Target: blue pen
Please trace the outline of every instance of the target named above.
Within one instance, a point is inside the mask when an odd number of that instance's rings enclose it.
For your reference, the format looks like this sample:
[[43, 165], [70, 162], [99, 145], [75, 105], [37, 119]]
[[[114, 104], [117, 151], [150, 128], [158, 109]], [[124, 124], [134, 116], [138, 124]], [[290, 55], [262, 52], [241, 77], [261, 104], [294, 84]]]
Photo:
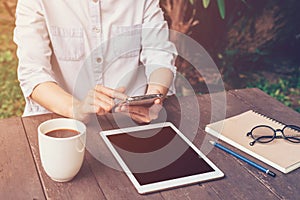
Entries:
[[233, 151], [216, 142], [212, 141], [209, 142], [218, 148], [226, 152], [243, 161], [256, 168], [273, 177], [277, 176], [276, 175], [276, 174], [268, 169], [267, 169], [256, 163], [248, 159]]

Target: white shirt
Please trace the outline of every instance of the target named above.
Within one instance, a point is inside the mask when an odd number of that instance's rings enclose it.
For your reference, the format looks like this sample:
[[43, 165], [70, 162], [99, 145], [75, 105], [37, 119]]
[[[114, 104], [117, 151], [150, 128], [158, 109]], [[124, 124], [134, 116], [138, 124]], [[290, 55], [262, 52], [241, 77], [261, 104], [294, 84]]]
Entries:
[[[18, 0], [16, 12], [16, 26], [14, 32], [14, 40], [18, 47], [17, 54], [19, 59], [18, 72], [18, 78], [25, 98], [26, 104], [23, 116], [47, 113], [47, 110], [29, 98], [33, 90], [38, 84], [50, 81], [55, 82], [72, 95], [79, 99], [83, 99], [86, 95], [88, 90], [92, 88], [97, 84], [101, 84], [113, 88], [124, 86], [128, 95], [137, 95], [144, 94], [150, 74], [157, 68], [165, 67], [172, 70], [175, 78], [176, 69], [174, 65], [176, 50], [173, 44], [169, 41], [168, 28], [159, 4], [159, 0], [77, 0]], [[174, 83], [170, 90], [174, 91]]]

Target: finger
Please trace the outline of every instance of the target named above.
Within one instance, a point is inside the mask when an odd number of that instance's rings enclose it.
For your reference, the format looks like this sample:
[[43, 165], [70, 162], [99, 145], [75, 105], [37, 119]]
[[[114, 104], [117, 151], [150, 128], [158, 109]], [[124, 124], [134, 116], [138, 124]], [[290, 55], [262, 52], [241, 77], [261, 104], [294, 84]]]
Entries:
[[147, 116], [143, 116], [138, 114], [126, 112], [120, 112], [123, 114], [129, 117], [135, 121], [139, 123], [150, 123], [151, 121], [151, 119]]
[[94, 105], [97, 109], [96, 110], [97, 113], [106, 113], [110, 112], [114, 105], [112, 104], [110, 104], [104, 101], [102, 101], [98, 99], [97, 99], [93, 101], [95, 102], [94, 103], [93, 107]]
[[87, 106], [88, 104], [88, 108], [86, 108], [89, 112], [98, 113], [106, 113], [110, 111], [113, 108], [114, 104], [112, 103], [107, 103], [107, 102], [102, 100], [102, 99], [97, 98], [94, 96], [90, 96], [86, 101]]
[[123, 106], [119, 109], [116, 110], [116, 112], [120, 112], [129, 113], [129, 114], [133, 119], [144, 122], [148, 123], [153, 120], [158, 118], [159, 113], [162, 107], [160, 104], [156, 104], [150, 107], [134, 106]]
[[149, 111], [149, 110], [139, 106], [132, 106], [122, 105], [120, 106], [115, 108], [116, 113], [117, 112], [120, 112], [125, 113], [129, 115], [138, 115], [143, 116], [148, 115]]
[[[89, 94], [90, 98], [97, 98], [98, 100], [106, 102], [106, 103], [111, 105], [111, 107], [114, 107], [115, 106], [115, 102], [114, 99], [109, 96], [108, 96], [105, 94], [94, 88], [95, 89], [91, 90]], [[122, 87], [120, 90], [124, 90]]]
[[116, 91], [123, 93], [127, 90], [126, 89], [125, 87], [120, 87], [115, 89], [118, 90]]
[[[88, 95], [85, 101], [86, 102], [90, 105], [94, 105], [98, 106], [97, 105], [106, 107], [107, 105], [107, 104], [111, 107], [110, 109], [114, 106], [114, 102], [113, 99], [110, 98], [94, 90], [90, 90], [92, 91], [89, 91]], [[93, 111], [96, 112], [98, 111]]]
[[94, 89], [98, 92], [102, 93], [112, 98], [116, 98], [122, 100], [126, 100], [127, 96], [127, 95], [122, 92], [121, 92], [122, 89], [119, 90], [121, 91], [116, 90], [103, 86], [104, 85], [96, 85]]
[[152, 105], [149, 109], [149, 110], [158, 112], [163, 108], [162, 104], [156, 104]]
[[149, 109], [148, 107], [138, 106], [130, 106], [125, 105], [121, 106], [121, 111], [123, 112], [127, 112], [136, 114], [144, 116], [149, 114]]
[[107, 113], [107, 112], [98, 105], [89, 105], [87, 109], [86, 110], [90, 112], [88, 113], [94, 113], [98, 115], [103, 115]]
[[154, 104], [161, 104], [162, 103], [161, 99], [156, 99], [154, 102]]
[[130, 114], [130, 117], [135, 121], [139, 123], [150, 123], [151, 121], [152, 120], [148, 117], [150, 116], [143, 116], [136, 114]]
[[115, 106], [115, 103], [113, 99], [109, 97], [104, 94], [100, 93], [96, 91], [95, 92], [93, 99], [94, 97], [96, 100], [105, 102], [105, 103], [110, 105], [111, 107]]
[[154, 104], [154, 105], [150, 107], [132, 106], [125, 106], [121, 107], [121, 111], [123, 112], [127, 112], [131, 114], [132, 115], [137, 115], [146, 122], [150, 121], [154, 119], [157, 119], [160, 111], [162, 109], [162, 105], [160, 104]]
[[150, 107], [149, 112], [149, 118], [152, 120], [157, 119], [162, 108], [162, 105], [160, 104], [154, 104], [154, 105]]

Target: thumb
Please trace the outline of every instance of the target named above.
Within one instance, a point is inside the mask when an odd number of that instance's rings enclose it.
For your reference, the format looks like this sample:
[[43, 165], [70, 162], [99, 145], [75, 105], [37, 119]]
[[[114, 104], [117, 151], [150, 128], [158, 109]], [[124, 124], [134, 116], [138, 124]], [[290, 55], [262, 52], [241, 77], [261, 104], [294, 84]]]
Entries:
[[127, 90], [126, 89], [125, 87], [121, 87], [114, 89], [119, 92], [123, 93]]
[[162, 102], [162, 100], [160, 99], [156, 99], [154, 102], [154, 104], [161, 104]]

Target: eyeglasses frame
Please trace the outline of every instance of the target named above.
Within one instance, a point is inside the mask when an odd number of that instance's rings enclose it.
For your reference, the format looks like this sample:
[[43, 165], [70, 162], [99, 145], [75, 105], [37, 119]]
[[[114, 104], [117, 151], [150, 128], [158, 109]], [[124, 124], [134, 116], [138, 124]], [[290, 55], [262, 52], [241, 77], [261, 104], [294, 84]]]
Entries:
[[[290, 128], [299, 132], [300, 132], [300, 127], [295, 125], [286, 125], [281, 129], [275, 129], [268, 125], [258, 125], [251, 129], [251, 131], [246, 134], [247, 137], [251, 136], [251, 138], [255, 141], [250, 142], [249, 145], [252, 146], [256, 143], [255, 142], [263, 143], [267, 143], [271, 142], [276, 138], [280, 138], [290, 141], [288, 142], [296, 143], [300, 143], [300, 133], [298, 138], [295, 136], [286, 136], [284, 133], [285, 128]], [[255, 138], [252, 133], [255, 129], [256, 129], [261, 127], [265, 127], [270, 129], [273, 130], [274, 133], [272, 137], [269, 136], [262, 136]], [[268, 141], [258, 141], [263, 138], [268, 138], [270, 137], [270, 140]], [[277, 132], [281, 132], [281, 135], [276, 135]], [[294, 140], [291, 140], [292, 139]]]

